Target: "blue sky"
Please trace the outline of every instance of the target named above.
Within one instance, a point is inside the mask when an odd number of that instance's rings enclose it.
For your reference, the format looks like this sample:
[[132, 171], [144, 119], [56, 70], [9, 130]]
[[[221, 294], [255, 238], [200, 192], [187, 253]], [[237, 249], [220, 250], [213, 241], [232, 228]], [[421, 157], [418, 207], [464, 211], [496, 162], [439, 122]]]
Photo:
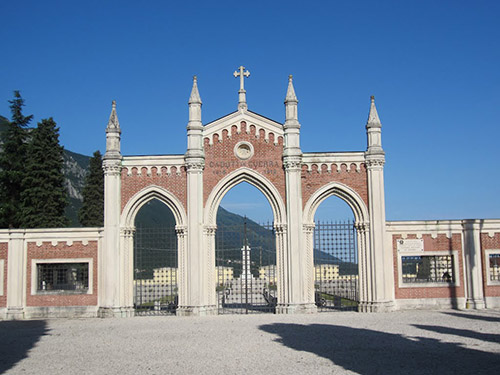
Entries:
[[[0, 2], [2, 53], [0, 68], [0, 114], [9, 117], [8, 101], [14, 90], [20, 90], [26, 101], [26, 114], [34, 114], [36, 121], [52, 115], [61, 129], [61, 142], [67, 149], [89, 155], [97, 149], [104, 151], [105, 143], [104, 131], [113, 98], [117, 100], [122, 133], [123, 154], [183, 154], [186, 146], [187, 103], [193, 75], [198, 75], [205, 123], [236, 110], [239, 83], [231, 74], [241, 64], [252, 72], [246, 84], [249, 109], [280, 122], [284, 121], [284, 99], [288, 75], [292, 73], [298, 98], [302, 151], [357, 151], [366, 149], [365, 126], [370, 96], [374, 94], [383, 127], [383, 143], [387, 159], [385, 171], [387, 219], [412, 219], [500, 218], [499, 184], [500, 68], [499, 27], [500, 1], [274, 1], [232, 2], [104, 1], [19, 1]], [[242, 194], [224, 200], [225, 205], [244, 204]]]

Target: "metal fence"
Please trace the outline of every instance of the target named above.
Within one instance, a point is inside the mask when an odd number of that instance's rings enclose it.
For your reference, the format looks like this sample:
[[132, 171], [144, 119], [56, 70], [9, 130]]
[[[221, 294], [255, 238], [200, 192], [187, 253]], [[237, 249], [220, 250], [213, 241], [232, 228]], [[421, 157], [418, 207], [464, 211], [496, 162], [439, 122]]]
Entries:
[[217, 306], [219, 314], [244, 314], [269, 312], [274, 314], [276, 305], [276, 259], [275, 236], [272, 224], [258, 224], [246, 218], [243, 224], [225, 225], [218, 225], [215, 239], [216, 243], [216, 278]]
[[323, 222], [319, 221], [315, 223], [314, 236], [314, 251], [315, 301], [319, 311], [346, 310], [357, 310], [359, 300], [358, 273], [358, 259], [356, 239], [356, 232], [353, 221], [335, 222]]
[[174, 226], [166, 227], [145, 227], [137, 226], [134, 240], [134, 303], [136, 315], [158, 315], [175, 314], [178, 303], [178, 269], [177, 238]]

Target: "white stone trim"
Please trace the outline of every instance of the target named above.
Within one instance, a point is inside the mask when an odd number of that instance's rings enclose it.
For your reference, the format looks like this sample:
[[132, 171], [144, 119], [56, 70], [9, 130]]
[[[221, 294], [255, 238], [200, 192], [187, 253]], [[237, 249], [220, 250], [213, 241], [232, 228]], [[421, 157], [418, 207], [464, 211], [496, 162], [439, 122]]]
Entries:
[[500, 281], [492, 281], [490, 276], [489, 258], [490, 254], [500, 254], [500, 249], [488, 249], [484, 251], [484, 263], [486, 270], [485, 274], [486, 278], [486, 285], [489, 286], [500, 286]]
[[466, 304], [466, 299], [463, 297], [458, 297], [454, 298], [425, 298], [403, 299], [396, 299], [395, 303], [398, 310], [416, 310], [420, 309], [425, 310], [435, 310], [456, 308], [460, 309], [464, 309]]
[[235, 112], [205, 125], [203, 129], [203, 138], [209, 138], [209, 145], [213, 145], [213, 137], [216, 133], [221, 141], [222, 139], [223, 130], [227, 130], [229, 135], [231, 135], [231, 127], [236, 126], [238, 135], [241, 131], [241, 122], [246, 122], [246, 132], [249, 133], [250, 126], [255, 126], [256, 130], [256, 137], [259, 138], [260, 130], [264, 130], [265, 134], [264, 139], [269, 142], [269, 134], [272, 133], [275, 135], [274, 140], [274, 145], [278, 144], [278, 138], [283, 136], [284, 132], [282, 124], [276, 122], [264, 117], [250, 111], [242, 112]]
[[134, 227], [135, 217], [142, 206], [153, 199], [157, 199], [166, 204], [174, 215], [176, 221], [176, 225], [187, 225], [187, 217], [183, 205], [177, 197], [167, 190], [157, 185], [150, 185], [133, 195], [126, 204], [121, 215], [121, 228], [127, 228]]
[[[406, 252], [398, 252], [397, 256], [398, 270], [398, 288], [402, 289], [407, 288], [423, 288], [446, 287], [460, 287], [459, 256], [458, 258], [459, 250], [440, 250], [442, 251]], [[453, 270], [455, 277], [455, 281], [450, 283], [445, 282], [425, 283], [403, 283], [402, 276], [402, 256], [445, 256], [447, 255], [453, 255]]]
[[4, 294], [4, 259], [0, 259], [0, 296], [3, 296]]
[[212, 190], [206, 202], [204, 218], [205, 225], [216, 225], [216, 214], [221, 201], [227, 192], [233, 187], [242, 182], [247, 182], [255, 187], [262, 192], [269, 202], [273, 212], [275, 224], [286, 223], [286, 212], [284, 203], [278, 190], [266, 177], [251, 169], [246, 167], [242, 167], [230, 173], [220, 180]]
[[303, 211], [303, 224], [313, 224], [316, 210], [323, 201], [331, 196], [337, 196], [346, 202], [352, 210], [357, 223], [364, 223], [368, 221], [368, 210], [363, 200], [360, 195], [348, 186], [338, 182], [332, 182], [323, 186], [315, 192], [308, 200]]
[[311, 173], [313, 165], [316, 165], [319, 173], [323, 173], [321, 167], [323, 164], [327, 166], [327, 173], [332, 173], [332, 165], [336, 165], [336, 171], [340, 172], [343, 164], [347, 166], [347, 171], [351, 173], [351, 164], [355, 164], [356, 168], [355, 172], [361, 172], [361, 164], [365, 163], [365, 152], [347, 152], [341, 153], [326, 152], [322, 153], [304, 153], [302, 157], [302, 165], [307, 166], [307, 171]]
[[31, 259], [31, 295], [48, 295], [47, 293], [43, 293], [38, 292], [37, 287], [38, 283], [37, 281], [38, 277], [37, 265], [40, 264], [65, 263], [88, 263], [88, 289], [86, 293], [71, 293], [71, 291], [64, 292], [51, 294], [51, 295], [55, 295], [62, 294], [60, 295], [75, 294], [93, 294], [93, 258], [55, 258], [51, 259]]

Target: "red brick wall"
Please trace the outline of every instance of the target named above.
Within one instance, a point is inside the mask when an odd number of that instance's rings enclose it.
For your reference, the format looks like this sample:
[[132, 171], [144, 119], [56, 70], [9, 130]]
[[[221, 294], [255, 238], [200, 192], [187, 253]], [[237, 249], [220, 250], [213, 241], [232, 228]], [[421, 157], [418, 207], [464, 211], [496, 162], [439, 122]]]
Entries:
[[487, 250], [500, 250], [500, 233], [495, 233], [493, 237], [491, 237], [486, 233], [481, 233], [480, 239], [481, 243], [482, 256], [481, 256], [483, 264], [483, 277], [484, 295], [487, 297], [500, 297], [500, 285], [487, 285], [487, 277], [488, 279], [487, 269], [489, 266], [489, 261], [485, 262], [484, 251]]
[[7, 303], [7, 284], [8, 254], [8, 243], [0, 243], [0, 259], [4, 259], [4, 268], [3, 273], [4, 271], [3, 290], [3, 294], [0, 298], [0, 307], [5, 307]]
[[[285, 201], [285, 176], [282, 159], [283, 151], [283, 138], [279, 136], [277, 145], [274, 145], [275, 135], [270, 132], [268, 142], [264, 138], [264, 130], [260, 130], [259, 138], [256, 137], [256, 130], [255, 126], [251, 125], [249, 134], [246, 133], [247, 124], [241, 121], [241, 133], [237, 135], [236, 126], [232, 126], [230, 137], [228, 131], [224, 130], [220, 139], [217, 134], [213, 136], [213, 145], [210, 145], [208, 137], [204, 139], [205, 158], [204, 183], [204, 202], [206, 203], [209, 195], [217, 183], [228, 174], [241, 167], [245, 166], [254, 170], [269, 179], [281, 194], [281, 198]], [[234, 153], [234, 148], [237, 143], [242, 141], [246, 141], [252, 144], [254, 148], [254, 155], [248, 160], [243, 161], [237, 158]]]
[[147, 169], [143, 167], [140, 176], [137, 172], [137, 168], [132, 168], [132, 174], [128, 176], [128, 169], [123, 167], [121, 178], [122, 187], [121, 188], [121, 198], [122, 210], [134, 194], [151, 185], [156, 185], [164, 188], [177, 197], [186, 209], [187, 205], [187, 176], [185, 167], [182, 167], [179, 175], [175, 166], [171, 168], [171, 173], [167, 175], [167, 168], [162, 166], [161, 175], [158, 175], [156, 167], [152, 168], [150, 177], [147, 174]]
[[[75, 241], [71, 246], [67, 245], [66, 241], [60, 241], [56, 246], [52, 246], [51, 242], [43, 242], [39, 248], [35, 242], [27, 242], [27, 293], [27, 306], [92, 306], [97, 305], [98, 281], [98, 267], [97, 260], [98, 246], [97, 241], [89, 241], [88, 245], [83, 245], [82, 241]], [[93, 289], [92, 294], [54, 295], [31, 295], [32, 259], [54, 259], [56, 258], [93, 258]]]
[[[456, 287], [449, 286], [435, 287], [407, 287], [399, 288], [397, 241], [403, 236], [399, 235], [392, 235], [393, 254], [395, 287], [395, 295], [396, 299], [438, 298], [453, 298], [465, 296], [465, 284], [463, 272], [463, 260], [461, 234], [452, 234], [450, 239], [444, 234], [438, 234], [437, 238], [432, 238], [430, 234], [423, 234], [424, 246], [424, 253], [430, 251], [439, 251], [458, 250], [458, 269], [457, 280], [460, 280], [460, 286]], [[415, 239], [417, 235], [408, 235], [408, 239]]]
[[347, 166], [342, 163], [340, 172], [337, 172], [337, 167], [334, 163], [332, 166], [331, 173], [327, 172], [327, 165], [322, 163], [321, 167], [322, 173], [319, 173], [317, 164], [312, 166], [312, 171], [307, 171], [307, 167], [303, 165], [302, 172], [302, 186], [303, 204], [304, 206], [312, 195], [320, 188], [330, 182], [338, 182], [348, 186], [359, 194], [368, 207], [368, 189], [366, 165], [362, 163], [359, 173], [356, 169], [356, 165], [352, 163], [349, 173], [347, 170]]

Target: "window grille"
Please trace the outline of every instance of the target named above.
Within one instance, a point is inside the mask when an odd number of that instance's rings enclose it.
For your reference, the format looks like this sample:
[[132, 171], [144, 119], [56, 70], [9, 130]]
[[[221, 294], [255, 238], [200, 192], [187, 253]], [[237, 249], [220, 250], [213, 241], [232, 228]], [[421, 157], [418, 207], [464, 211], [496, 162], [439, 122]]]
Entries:
[[89, 263], [41, 263], [37, 264], [38, 286], [38, 291], [66, 291], [87, 292], [89, 285]]
[[455, 276], [453, 266], [453, 255], [435, 256], [402, 256], [402, 279], [403, 283], [450, 283], [455, 282]]
[[494, 254], [489, 254], [489, 271], [490, 281], [500, 281], [500, 256], [499, 252]]

